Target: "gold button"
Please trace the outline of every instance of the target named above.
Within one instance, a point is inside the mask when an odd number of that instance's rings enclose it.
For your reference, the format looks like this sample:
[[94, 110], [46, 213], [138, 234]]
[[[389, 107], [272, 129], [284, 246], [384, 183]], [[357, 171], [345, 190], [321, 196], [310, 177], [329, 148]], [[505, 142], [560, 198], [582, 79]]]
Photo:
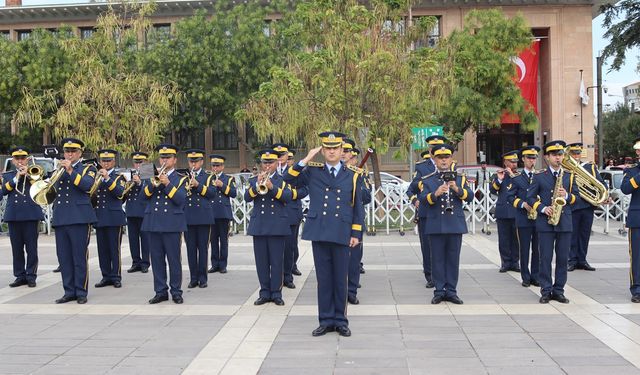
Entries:
[[323, 197], [326, 199], [328, 199], [328, 196], [326, 195]]
[[337, 201], [340, 201], [340, 197], [337, 197]]
[[327, 203], [324, 203], [324, 207], [327, 207]]
[[336, 217], [340, 216], [336, 213], [335, 216]]
[[326, 212], [323, 212], [323, 215], [326, 215]]

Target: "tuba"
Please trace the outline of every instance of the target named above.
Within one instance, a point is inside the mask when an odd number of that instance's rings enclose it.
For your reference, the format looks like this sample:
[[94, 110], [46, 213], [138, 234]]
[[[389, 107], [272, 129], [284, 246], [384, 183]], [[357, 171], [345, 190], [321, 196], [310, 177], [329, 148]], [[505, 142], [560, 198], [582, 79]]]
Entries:
[[583, 167], [579, 163], [579, 162], [570, 155], [567, 148], [562, 161], [562, 167], [570, 172], [574, 174], [574, 180], [578, 188], [580, 197], [594, 206], [600, 205], [608, 199], [609, 195], [607, 188]]
[[31, 186], [29, 193], [33, 201], [41, 206], [45, 207], [54, 202], [57, 196], [57, 192], [54, 186], [61, 177], [65, 171], [64, 167], [61, 166], [53, 172], [48, 180], [40, 179], [33, 184]]
[[560, 171], [557, 177], [553, 193], [551, 204], [553, 211], [552, 215], [548, 217], [548, 224], [555, 226], [559, 223], [563, 208], [566, 204], [566, 198], [560, 195], [559, 191], [562, 186], [563, 181], [564, 169], [560, 167]]

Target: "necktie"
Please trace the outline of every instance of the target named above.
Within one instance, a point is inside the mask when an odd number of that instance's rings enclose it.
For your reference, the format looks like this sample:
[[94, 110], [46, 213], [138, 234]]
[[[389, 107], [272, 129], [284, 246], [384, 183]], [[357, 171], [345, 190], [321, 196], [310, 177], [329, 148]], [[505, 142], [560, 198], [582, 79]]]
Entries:
[[555, 172], [553, 173], [555, 178], [559, 177], [558, 176], [558, 172], [557, 171], [553, 171]]
[[330, 170], [330, 172], [332, 176], [333, 177], [335, 178], [336, 176], [335, 171], [336, 173], [336, 169], [335, 167], [331, 167]]

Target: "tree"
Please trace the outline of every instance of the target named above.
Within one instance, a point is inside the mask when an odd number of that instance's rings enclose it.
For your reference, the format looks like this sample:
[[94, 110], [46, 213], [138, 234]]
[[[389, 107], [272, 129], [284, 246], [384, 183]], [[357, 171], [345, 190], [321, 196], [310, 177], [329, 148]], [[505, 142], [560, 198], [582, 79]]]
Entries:
[[71, 38], [63, 43], [64, 50], [75, 64], [72, 72], [62, 88], [36, 91], [27, 87], [23, 90], [24, 98], [14, 118], [17, 122], [35, 127], [51, 128], [55, 139], [72, 135], [83, 139], [88, 149], [95, 150], [105, 147], [111, 147], [125, 154], [137, 149], [148, 150], [155, 146], [171, 120], [174, 109], [182, 97], [175, 84], [158, 82], [153, 76], [132, 71], [131, 66], [132, 57], [141, 43], [140, 37], [150, 26], [147, 16], [154, 8], [154, 3], [138, 4], [123, 3], [116, 9], [112, 8], [98, 19], [96, 32], [88, 39]]
[[524, 130], [534, 130], [538, 123], [537, 118], [526, 100], [522, 97], [514, 79], [517, 73], [511, 59], [530, 46], [532, 35], [523, 18], [519, 16], [508, 19], [497, 9], [481, 11], [473, 10], [465, 17], [464, 28], [453, 32], [449, 37], [440, 43], [439, 47], [453, 65], [454, 77], [453, 90], [439, 116], [440, 121], [444, 124], [447, 132], [454, 140], [460, 140], [468, 129], [477, 131], [480, 126], [496, 127], [500, 125], [502, 116], [506, 112], [519, 115], [521, 126]]
[[[413, 24], [405, 21], [405, 13], [411, 2], [372, 0], [365, 6], [354, 0], [314, 0], [307, 2], [299, 2], [294, 12], [280, 23], [277, 32], [288, 38], [295, 38], [291, 43], [299, 47], [290, 54], [285, 65], [272, 67], [269, 81], [263, 83], [238, 115], [252, 122], [259, 140], [279, 140], [294, 144], [312, 147], [318, 144], [317, 133], [326, 130], [338, 130], [356, 138], [363, 148], [372, 147], [379, 153], [386, 153], [391, 144], [410, 145], [412, 127], [431, 123], [435, 112], [444, 101], [450, 81], [446, 70], [439, 70], [435, 60], [435, 51], [424, 49], [417, 53], [411, 51], [411, 43], [420, 38], [426, 38], [435, 21], [431, 16]], [[372, 160], [376, 183], [380, 185], [378, 157], [373, 155]]]
[[623, 158], [626, 156], [632, 156], [636, 153], [633, 148], [633, 141], [640, 132], [640, 115], [634, 113], [626, 106], [619, 104], [614, 110], [605, 112], [602, 119], [603, 129], [603, 147], [605, 151], [605, 158], [609, 159], [614, 158], [614, 159]]
[[[605, 15], [603, 22], [603, 26], [608, 29], [603, 36], [611, 40], [602, 52], [602, 56], [605, 60], [610, 57], [615, 57], [610, 69], [619, 70], [624, 63], [627, 50], [640, 46], [640, 3], [636, 0], [622, 0], [615, 3], [602, 5], [599, 10]], [[637, 68], [640, 69], [640, 62]]]

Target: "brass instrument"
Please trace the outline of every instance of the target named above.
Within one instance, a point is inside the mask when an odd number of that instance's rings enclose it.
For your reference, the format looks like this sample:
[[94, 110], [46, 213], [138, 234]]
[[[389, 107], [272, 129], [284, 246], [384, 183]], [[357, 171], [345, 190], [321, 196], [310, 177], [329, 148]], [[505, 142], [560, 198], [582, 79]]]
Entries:
[[559, 223], [563, 208], [566, 204], [566, 200], [564, 196], [560, 196], [559, 190], [563, 187], [563, 178], [564, 170], [565, 169], [561, 168], [556, 180], [553, 193], [551, 204], [553, 210], [552, 215], [548, 217], [548, 223], [553, 226], [555, 226]]
[[185, 188], [187, 192], [187, 196], [191, 196], [192, 192], [191, 193], [192, 188], [191, 184], [192, 182], [195, 178], [196, 177], [194, 171], [196, 170], [193, 168], [194, 167], [190, 168], [188, 173], [189, 179], [185, 187]]
[[138, 175], [138, 171], [132, 168], [131, 173], [131, 178], [130, 180], [125, 182], [125, 187], [122, 194], [123, 200], [126, 199], [126, 198], [128, 194], [133, 188], [136, 184], [133, 180], [133, 176], [134, 176]]
[[571, 156], [566, 148], [562, 164], [563, 168], [574, 174], [574, 181], [578, 188], [580, 197], [594, 206], [600, 205], [608, 199], [609, 193], [605, 185], [599, 181], [583, 167], [580, 164], [576, 159]]
[[503, 168], [505, 169], [500, 169], [496, 171], [496, 173], [500, 173], [505, 172], [512, 178], [519, 176], [521, 174], [518, 172], [513, 172], [511, 169], [507, 168]]
[[29, 156], [30, 161], [31, 159], [32, 164], [27, 166], [26, 176], [22, 179], [23, 183], [21, 190], [17, 190], [19, 194], [24, 195], [25, 193], [27, 178], [33, 183], [41, 179], [44, 175], [44, 169], [40, 166], [36, 164], [33, 156]]
[[[532, 209], [528, 212], [527, 217], [530, 220], [534, 220], [534, 222], [537, 218], [538, 214], [537, 210], [533, 209], [533, 207], [530, 208]], [[531, 171], [532, 175], [536, 173], [535, 169], [534, 167]]]
[[41, 206], [45, 207], [54, 202], [57, 196], [57, 192], [54, 186], [61, 177], [65, 171], [65, 167], [59, 166], [51, 175], [48, 180], [40, 179], [33, 184], [31, 186], [29, 193], [33, 201]]
[[161, 175], [165, 173], [166, 169], [166, 163], [163, 163], [161, 166], [160, 170], [157, 171], [157, 172], [150, 180], [151, 185], [157, 188], [158, 187], [159, 187], [161, 183], [159, 177]]
[[269, 190], [266, 183], [269, 179], [269, 173], [270, 172], [266, 171], [259, 174], [257, 180], [256, 187], [257, 185], [257, 193], [260, 195], [266, 195]]

